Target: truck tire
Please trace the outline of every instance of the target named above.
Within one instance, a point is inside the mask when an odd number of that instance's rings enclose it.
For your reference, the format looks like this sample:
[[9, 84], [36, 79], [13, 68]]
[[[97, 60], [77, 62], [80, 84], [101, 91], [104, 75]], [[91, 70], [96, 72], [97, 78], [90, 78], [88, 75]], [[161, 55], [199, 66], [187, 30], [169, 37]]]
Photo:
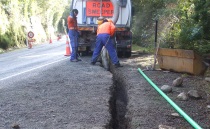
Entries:
[[110, 60], [109, 55], [107, 50], [104, 46], [102, 53], [101, 52], [101, 57], [102, 61], [101, 59], [102, 63], [102, 65], [108, 72], [110, 69], [110, 64], [109, 66], [110, 62], [109, 64]]

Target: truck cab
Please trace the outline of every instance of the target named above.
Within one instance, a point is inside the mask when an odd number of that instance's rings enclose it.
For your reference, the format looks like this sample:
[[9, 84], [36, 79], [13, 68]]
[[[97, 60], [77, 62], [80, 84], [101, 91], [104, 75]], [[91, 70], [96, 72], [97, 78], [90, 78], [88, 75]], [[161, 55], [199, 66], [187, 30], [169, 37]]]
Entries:
[[80, 12], [77, 16], [78, 28], [80, 34], [79, 39], [79, 45], [78, 52], [82, 54], [87, 54], [91, 52], [93, 52], [95, 45], [97, 26], [97, 21], [98, 17], [103, 16], [104, 18], [111, 19], [113, 20], [116, 27], [115, 41], [118, 54], [128, 57], [132, 56], [131, 55], [132, 38], [132, 34], [130, 30], [131, 28], [131, 8], [132, 8], [131, 4], [131, 0], [118, 0], [120, 1], [113, 0], [72, 0], [71, 4], [70, 9], [76, 9]]

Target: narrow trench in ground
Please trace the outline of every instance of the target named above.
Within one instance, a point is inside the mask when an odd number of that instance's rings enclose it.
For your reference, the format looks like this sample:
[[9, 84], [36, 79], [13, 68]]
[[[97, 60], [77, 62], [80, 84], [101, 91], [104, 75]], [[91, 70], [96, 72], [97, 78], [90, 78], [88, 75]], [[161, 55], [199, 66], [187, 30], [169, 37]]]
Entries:
[[118, 77], [117, 75], [113, 74], [113, 85], [111, 89], [110, 90], [111, 94], [110, 103], [110, 109], [112, 117], [111, 123], [110, 124], [112, 129], [127, 129], [128, 123], [127, 119], [125, 117], [126, 113], [127, 99], [127, 93], [126, 88], [123, 82], [125, 81], [121, 79], [123, 78]]

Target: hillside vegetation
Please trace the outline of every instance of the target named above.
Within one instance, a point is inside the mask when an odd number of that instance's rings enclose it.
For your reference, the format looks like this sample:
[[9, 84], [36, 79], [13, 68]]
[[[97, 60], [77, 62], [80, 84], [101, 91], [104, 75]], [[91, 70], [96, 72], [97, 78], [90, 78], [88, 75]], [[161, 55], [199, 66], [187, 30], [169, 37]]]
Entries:
[[194, 50], [201, 54], [210, 53], [210, 0], [149, 0], [151, 1], [145, 0], [132, 0], [134, 8], [133, 26], [134, 38], [134, 43], [135, 43], [141, 46], [154, 47], [155, 37], [155, 24], [157, 20], [158, 26], [157, 43], [160, 43], [160, 47], [172, 48], [189, 49]]
[[48, 39], [53, 34], [58, 30], [58, 27], [59, 23], [62, 24], [62, 16], [65, 10], [69, 9], [69, 4], [70, 2], [66, 0], [1, 0], [0, 3], [0, 48], [5, 49], [7, 49], [11, 47], [18, 47], [25, 46], [26, 44], [27, 32], [31, 31], [32, 29], [35, 35], [36, 42], [42, 42]]

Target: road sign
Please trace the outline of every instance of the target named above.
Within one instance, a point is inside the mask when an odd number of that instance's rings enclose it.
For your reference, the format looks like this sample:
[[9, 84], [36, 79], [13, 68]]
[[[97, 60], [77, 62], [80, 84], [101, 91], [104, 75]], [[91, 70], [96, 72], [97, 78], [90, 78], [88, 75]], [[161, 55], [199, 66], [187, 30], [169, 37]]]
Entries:
[[[113, 16], [114, 9], [112, 3], [113, 2], [102, 2], [102, 5], [100, 2], [92, 1], [87, 1], [86, 4], [86, 16], [100, 16], [101, 13], [103, 17], [104, 16], [109, 16], [109, 17]], [[103, 9], [100, 9], [101, 8]]]
[[35, 37], [34, 36], [34, 33], [31, 31], [28, 32], [28, 37], [31, 38]]

